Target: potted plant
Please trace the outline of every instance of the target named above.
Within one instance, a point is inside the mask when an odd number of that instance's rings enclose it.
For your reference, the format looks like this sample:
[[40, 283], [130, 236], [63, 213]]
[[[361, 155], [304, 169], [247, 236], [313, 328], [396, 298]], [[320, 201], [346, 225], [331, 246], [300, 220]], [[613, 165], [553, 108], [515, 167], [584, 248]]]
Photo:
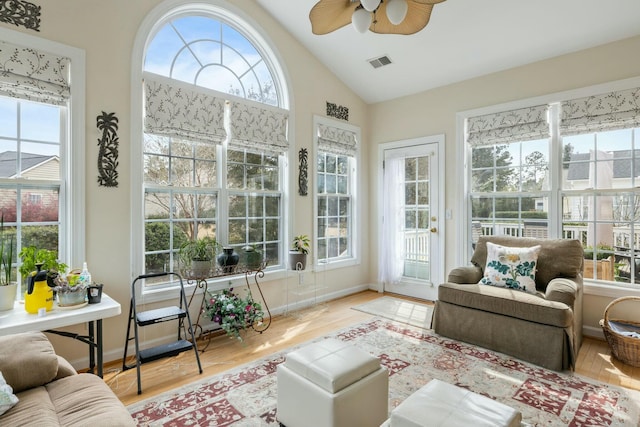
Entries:
[[21, 264], [19, 270], [22, 278], [25, 279], [34, 272], [36, 271], [36, 264], [42, 264], [42, 270], [47, 270], [47, 282], [50, 287], [55, 287], [54, 279], [60, 274], [64, 275], [68, 267], [65, 263], [59, 262], [57, 253], [58, 252], [46, 249], [39, 249], [34, 245], [23, 247], [19, 254], [21, 260]]
[[0, 305], [0, 311], [10, 310], [13, 309], [16, 297], [17, 289], [17, 282], [12, 281], [12, 269], [14, 250], [14, 236], [12, 236], [7, 240], [7, 236], [5, 236], [4, 215], [0, 219]]
[[309, 253], [310, 241], [309, 237], [306, 235], [299, 235], [294, 237], [292, 244], [292, 248], [289, 252], [289, 264], [291, 269], [299, 271], [300, 270], [305, 270], [306, 267], [307, 255]]
[[59, 274], [54, 280], [55, 286], [53, 289], [56, 293], [59, 307], [66, 307], [86, 303], [85, 298], [87, 294], [86, 290], [88, 286], [78, 280], [78, 275], [68, 275], [66, 278]]
[[190, 267], [187, 276], [200, 277], [209, 277], [212, 266], [212, 261], [217, 253], [218, 244], [215, 239], [207, 236], [193, 240], [187, 241], [180, 247], [179, 254], [180, 258], [185, 269]]
[[262, 253], [260, 250], [258, 245], [252, 244], [253, 245], [248, 245], [242, 248], [242, 255], [241, 253], [242, 263], [250, 270], [257, 270], [261, 267], [263, 260]]
[[228, 336], [242, 341], [241, 332], [257, 324], [261, 323], [264, 317], [264, 313], [260, 303], [254, 301], [250, 292], [244, 298], [233, 292], [233, 288], [225, 289], [220, 293], [208, 293], [208, 297], [205, 302], [206, 306], [206, 315], [213, 321], [219, 324]]

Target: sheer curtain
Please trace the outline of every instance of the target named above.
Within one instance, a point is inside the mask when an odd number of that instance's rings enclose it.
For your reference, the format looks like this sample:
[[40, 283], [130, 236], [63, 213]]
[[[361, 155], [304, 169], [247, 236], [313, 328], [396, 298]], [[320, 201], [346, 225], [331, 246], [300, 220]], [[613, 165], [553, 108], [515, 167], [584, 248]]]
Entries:
[[404, 198], [404, 187], [403, 183], [404, 169], [404, 158], [399, 158], [385, 159], [385, 167], [383, 181], [383, 225], [381, 242], [380, 275], [379, 280], [386, 284], [398, 283], [403, 275], [405, 254], [404, 253], [403, 236], [401, 232], [404, 219], [404, 210], [402, 209]]

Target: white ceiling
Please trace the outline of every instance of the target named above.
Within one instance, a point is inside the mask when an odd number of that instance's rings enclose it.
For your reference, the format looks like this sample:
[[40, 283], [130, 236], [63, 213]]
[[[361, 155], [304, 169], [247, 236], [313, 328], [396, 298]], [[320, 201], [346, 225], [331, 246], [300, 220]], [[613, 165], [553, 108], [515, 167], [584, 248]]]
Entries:
[[[407, 36], [397, 35], [359, 34], [350, 24], [330, 34], [319, 36], [312, 34], [308, 14], [317, 0], [255, 0], [335, 74], [367, 103], [381, 102], [479, 76], [630, 37], [640, 34], [640, 0], [448, 0], [435, 6], [429, 24], [421, 32]], [[393, 64], [376, 69], [366, 61], [383, 55], [389, 56]]]

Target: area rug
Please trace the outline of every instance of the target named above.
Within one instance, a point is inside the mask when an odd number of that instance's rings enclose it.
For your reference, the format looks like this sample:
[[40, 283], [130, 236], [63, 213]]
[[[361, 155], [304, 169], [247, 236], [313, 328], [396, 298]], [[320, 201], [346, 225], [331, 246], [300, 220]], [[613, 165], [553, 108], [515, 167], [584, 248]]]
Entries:
[[426, 329], [430, 329], [433, 312], [433, 306], [391, 297], [386, 296], [352, 307], [352, 309], [382, 317], [398, 322], [420, 327]]
[[[640, 417], [640, 392], [605, 384], [571, 373], [553, 372], [504, 355], [438, 336], [431, 331], [383, 319], [377, 318], [334, 333], [331, 336], [351, 343], [379, 357], [389, 372], [389, 409], [391, 410], [419, 388], [436, 378], [502, 402], [522, 412], [524, 426], [636, 426]], [[288, 350], [268, 357], [132, 405], [128, 409], [139, 426], [277, 426], [276, 413], [276, 367], [283, 361]]]

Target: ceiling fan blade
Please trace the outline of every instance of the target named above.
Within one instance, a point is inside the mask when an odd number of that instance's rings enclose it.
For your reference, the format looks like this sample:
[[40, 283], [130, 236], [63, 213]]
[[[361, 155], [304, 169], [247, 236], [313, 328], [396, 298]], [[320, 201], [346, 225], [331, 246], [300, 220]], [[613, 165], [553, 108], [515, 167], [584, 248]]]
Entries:
[[421, 30], [428, 24], [433, 8], [433, 4], [425, 4], [414, 1], [408, 1], [408, 8], [406, 18], [398, 25], [393, 25], [389, 20], [386, 13], [386, 3], [382, 3], [380, 8], [376, 12], [374, 21], [370, 28], [371, 32], [383, 34], [395, 34], [406, 35], [413, 34]]
[[351, 23], [353, 12], [360, 3], [347, 0], [321, 0], [310, 10], [309, 18], [311, 22], [313, 34], [320, 35], [329, 33]]
[[408, 0], [408, 3], [414, 2], [416, 3], [425, 4], [429, 4], [434, 5], [443, 2], [447, 0]]

